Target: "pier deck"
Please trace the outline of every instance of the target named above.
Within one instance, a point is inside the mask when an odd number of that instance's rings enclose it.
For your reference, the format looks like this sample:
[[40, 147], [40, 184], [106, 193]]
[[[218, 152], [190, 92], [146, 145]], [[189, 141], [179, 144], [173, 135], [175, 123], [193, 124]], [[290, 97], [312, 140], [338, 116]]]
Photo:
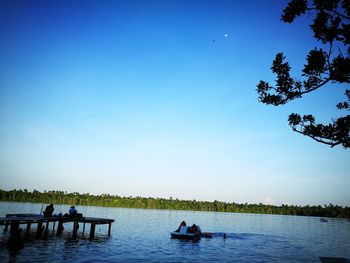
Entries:
[[55, 231], [55, 226], [57, 222], [58, 224], [56, 235], [62, 234], [63, 230], [63, 225], [66, 223], [73, 223], [73, 235], [77, 235], [78, 226], [79, 222], [83, 224], [83, 236], [85, 231], [85, 224], [90, 224], [90, 233], [89, 238], [92, 239], [94, 238], [96, 225], [108, 224], [108, 237], [111, 233], [111, 224], [116, 220], [112, 219], [89, 217], [70, 217], [60, 216], [44, 217], [43, 215], [31, 214], [7, 214], [5, 218], [0, 218], [0, 225], [5, 225], [4, 231], [6, 232], [9, 225], [11, 228], [11, 235], [18, 233], [21, 225], [26, 225], [26, 232], [29, 232], [33, 224], [37, 225], [36, 235], [39, 237], [41, 236], [44, 228], [44, 233], [46, 236], [49, 228], [49, 223], [53, 223], [52, 233], [56, 232]]

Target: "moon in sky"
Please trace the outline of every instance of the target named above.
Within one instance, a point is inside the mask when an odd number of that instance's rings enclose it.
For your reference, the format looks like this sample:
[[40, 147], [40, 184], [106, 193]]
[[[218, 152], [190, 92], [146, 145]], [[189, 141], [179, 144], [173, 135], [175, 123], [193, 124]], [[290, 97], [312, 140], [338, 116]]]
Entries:
[[224, 36], [226, 38], [230, 35], [227, 33], [225, 33]]

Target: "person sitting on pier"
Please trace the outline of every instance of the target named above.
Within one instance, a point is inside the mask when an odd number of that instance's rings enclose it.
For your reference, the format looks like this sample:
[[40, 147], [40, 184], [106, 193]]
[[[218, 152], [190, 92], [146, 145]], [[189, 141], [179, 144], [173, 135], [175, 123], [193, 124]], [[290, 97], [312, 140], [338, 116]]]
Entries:
[[69, 216], [72, 217], [76, 217], [77, 213], [77, 209], [76, 211], [75, 206], [71, 206], [69, 210]]
[[44, 213], [43, 211], [44, 217], [51, 217], [53, 213], [54, 209], [54, 207], [52, 203], [50, 205], [46, 206]]

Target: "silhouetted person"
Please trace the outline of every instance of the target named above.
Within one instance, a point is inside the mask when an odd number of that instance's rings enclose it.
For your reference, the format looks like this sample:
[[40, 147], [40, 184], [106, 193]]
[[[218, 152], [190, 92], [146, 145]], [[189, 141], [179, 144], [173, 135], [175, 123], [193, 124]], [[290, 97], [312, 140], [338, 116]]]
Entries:
[[196, 234], [200, 233], [200, 229], [194, 224], [187, 230], [191, 233]]
[[72, 217], [76, 217], [77, 213], [77, 211], [75, 207], [76, 206], [71, 206], [69, 210], [69, 216]]
[[176, 232], [180, 232], [180, 230], [182, 227], [186, 227], [186, 222], [184, 221], [182, 221], [179, 226], [177, 230], [176, 231]]
[[54, 207], [52, 203], [50, 205], [46, 206], [44, 213], [43, 211], [44, 217], [51, 217], [53, 213], [54, 209]]

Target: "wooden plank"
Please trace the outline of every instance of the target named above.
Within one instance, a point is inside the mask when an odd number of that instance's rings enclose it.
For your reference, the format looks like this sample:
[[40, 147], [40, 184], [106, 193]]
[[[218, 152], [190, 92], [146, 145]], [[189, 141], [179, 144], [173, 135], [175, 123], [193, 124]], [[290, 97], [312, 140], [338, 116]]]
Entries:
[[42, 217], [42, 215], [38, 214], [21, 213], [20, 213], [16, 213], [18, 214], [6, 214], [6, 218], [21, 217]]

